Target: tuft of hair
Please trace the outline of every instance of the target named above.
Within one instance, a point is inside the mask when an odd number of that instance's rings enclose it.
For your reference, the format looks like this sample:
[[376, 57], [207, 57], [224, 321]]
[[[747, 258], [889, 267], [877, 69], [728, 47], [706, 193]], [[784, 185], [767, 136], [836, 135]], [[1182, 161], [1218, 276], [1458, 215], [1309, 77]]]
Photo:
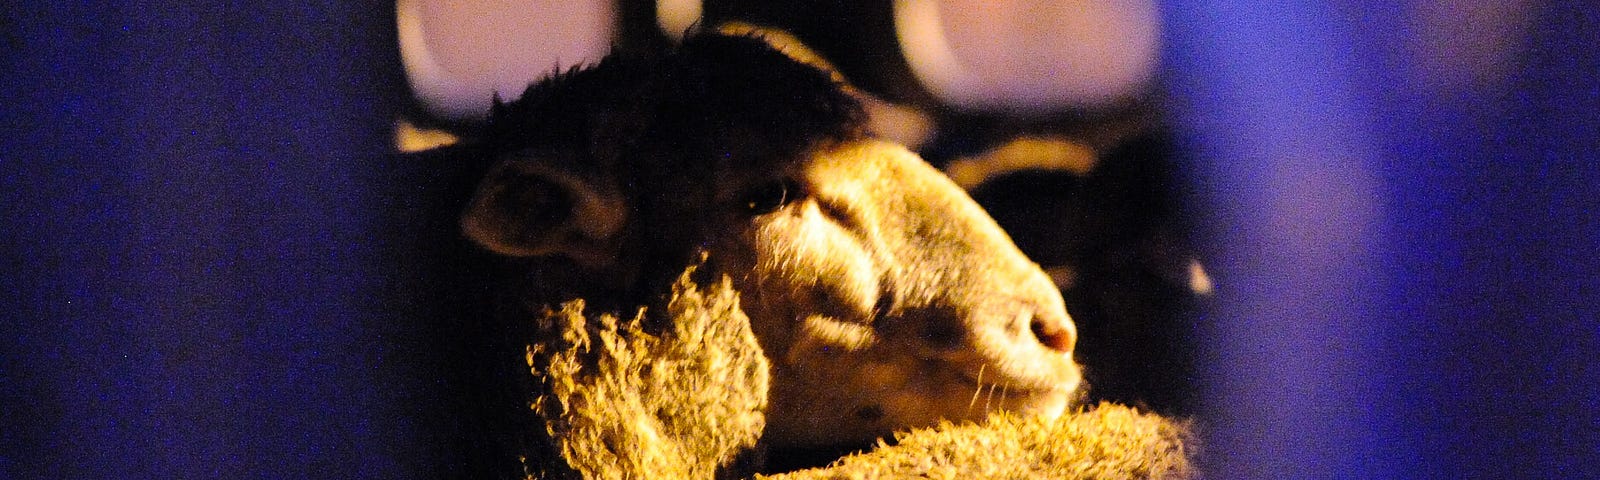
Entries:
[[[779, 158], [794, 157], [820, 141], [849, 139], [864, 136], [866, 117], [861, 106], [830, 73], [792, 59], [757, 36], [703, 32], [688, 37], [675, 49], [649, 53], [614, 52], [596, 63], [556, 73], [528, 87], [517, 100], [505, 103], [496, 101], [490, 117], [489, 140], [493, 153], [502, 154], [530, 149], [591, 154], [590, 161], [605, 164], [648, 162], [701, 162], [732, 157]], [[646, 150], [658, 155], [637, 158], [627, 154]], [[671, 158], [660, 158], [660, 151], [673, 151]]]
[[735, 462], [754, 447], [765, 424], [769, 367], [739, 305], [737, 295], [726, 277], [703, 288], [691, 280], [693, 267], [678, 278], [662, 315], [672, 320], [660, 334], [650, 333], [642, 307], [632, 319], [621, 319], [610, 314], [586, 315], [582, 300], [571, 301], [541, 318], [543, 340], [528, 347], [526, 359], [541, 389], [531, 408], [543, 421], [554, 451], [523, 460], [543, 463], [524, 466], [530, 478], [577, 477], [588, 479], [660, 478], [669, 479], [709, 478], [743, 467]]

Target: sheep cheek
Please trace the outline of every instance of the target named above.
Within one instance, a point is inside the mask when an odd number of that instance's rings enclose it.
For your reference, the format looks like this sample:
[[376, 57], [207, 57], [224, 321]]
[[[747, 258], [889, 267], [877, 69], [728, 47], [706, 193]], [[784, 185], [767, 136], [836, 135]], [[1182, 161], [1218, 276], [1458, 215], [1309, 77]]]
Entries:
[[[873, 343], [873, 335], [869, 327], [878, 295], [878, 276], [871, 255], [844, 230], [819, 212], [814, 204], [808, 202], [792, 215], [777, 216], [756, 228], [753, 249], [756, 255], [754, 272], [760, 292], [758, 303], [750, 309], [760, 314], [751, 315], [758, 335], [764, 335], [774, 348], [768, 351], [772, 356], [792, 360], [806, 357], [808, 352], [824, 348], [857, 351]], [[780, 336], [790, 341], [777, 342]]]

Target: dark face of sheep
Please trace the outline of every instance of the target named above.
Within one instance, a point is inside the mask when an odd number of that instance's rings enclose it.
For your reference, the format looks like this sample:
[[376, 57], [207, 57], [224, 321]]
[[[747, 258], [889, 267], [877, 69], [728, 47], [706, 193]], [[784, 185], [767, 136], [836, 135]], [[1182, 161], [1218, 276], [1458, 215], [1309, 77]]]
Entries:
[[864, 441], [899, 430], [949, 420], [979, 419], [996, 409], [1058, 416], [1076, 396], [1081, 377], [1072, 356], [1076, 333], [1056, 287], [961, 189], [911, 152], [863, 134], [861, 107], [825, 73], [791, 60], [755, 38], [706, 35], [690, 38], [676, 51], [634, 58], [615, 55], [590, 68], [561, 74], [534, 85], [516, 102], [497, 106], [492, 123], [492, 144], [503, 162], [486, 177], [462, 222], [467, 235], [494, 252], [525, 259], [532, 306], [580, 297], [617, 310], [656, 303], [671, 278], [706, 255], [702, 273], [731, 277], [757, 336], [774, 369], [766, 439], [779, 446], [831, 445]]

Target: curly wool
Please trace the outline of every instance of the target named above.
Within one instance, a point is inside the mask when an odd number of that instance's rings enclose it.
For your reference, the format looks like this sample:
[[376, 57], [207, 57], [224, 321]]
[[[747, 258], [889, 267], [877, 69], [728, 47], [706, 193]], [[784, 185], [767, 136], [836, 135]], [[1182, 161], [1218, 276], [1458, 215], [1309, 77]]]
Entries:
[[870, 452], [847, 456], [831, 466], [760, 478], [783, 480], [905, 478], [962, 479], [1116, 480], [1193, 478], [1196, 474], [1189, 461], [1189, 429], [1183, 424], [1121, 405], [1103, 403], [1092, 409], [1077, 411], [1056, 419], [1020, 416], [1004, 413], [994, 414], [982, 424], [945, 424], [898, 434], [895, 445], [881, 444]]
[[712, 478], [718, 468], [729, 465], [739, 454], [754, 447], [764, 426], [769, 367], [739, 306], [737, 296], [726, 278], [703, 291], [689, 280], [692, 269], [675, 282], [673, 297], [665, 308], [671, 324], [659, 335], [646, 333], [646, 311], [642, 308], [628, 321], [606, 313], [589, 318], [580, 299], [548, 313], [545, 319], [560, 335], [529, 347], [527, 361], [545, 391], [532, 404], [568, 467], [589, 479], [660, 478]]

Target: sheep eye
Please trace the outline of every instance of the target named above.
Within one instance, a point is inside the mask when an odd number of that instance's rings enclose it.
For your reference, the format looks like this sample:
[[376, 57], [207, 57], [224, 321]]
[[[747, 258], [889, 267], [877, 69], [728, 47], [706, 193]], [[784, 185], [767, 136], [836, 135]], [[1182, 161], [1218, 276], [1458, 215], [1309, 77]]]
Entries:
[[752, 215], [760, 215], [773, 212], [793, 201], [797, 192], [794, 184], [787, 180], [777, 180], [760, 185], [746, 192], [737, 203], [744, 209], [745, 213]]

